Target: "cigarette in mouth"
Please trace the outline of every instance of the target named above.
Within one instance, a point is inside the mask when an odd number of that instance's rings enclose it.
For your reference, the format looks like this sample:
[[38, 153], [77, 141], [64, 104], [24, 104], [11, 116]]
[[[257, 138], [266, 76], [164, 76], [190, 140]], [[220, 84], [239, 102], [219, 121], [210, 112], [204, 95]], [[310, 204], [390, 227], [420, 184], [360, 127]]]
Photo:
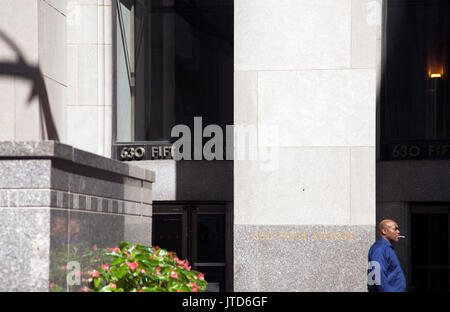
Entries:
[[399, 235], [398, 237], [403, 239], [407, 237], [404, 236], [401, 236]]

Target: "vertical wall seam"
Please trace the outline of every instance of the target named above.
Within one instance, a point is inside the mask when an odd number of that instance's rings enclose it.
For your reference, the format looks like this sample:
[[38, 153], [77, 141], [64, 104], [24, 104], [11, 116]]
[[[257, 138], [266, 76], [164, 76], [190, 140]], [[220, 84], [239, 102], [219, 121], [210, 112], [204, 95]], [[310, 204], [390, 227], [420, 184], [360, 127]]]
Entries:
[[13, 76], [13, 89], [14, 97], [13, 95], [14, 113], [14, 141], [16, 141], [16, 137], [17, 119], [17, 108], [16, 101], [17, 103], [16, 97], [17, 99], [16, 91], [17, 93], [16, 86], [16, 76]]
[[353, 16], [353, 4], [354, 0], [350, 0], [350, 69], [354, 68], [353, 67], [353, 30], [353, 22], [352, 24]]
[[256, 149], [257, 147], [257, 151], [259, 154], [259, 148], [260, 144], [259, 139], [259, 71], [256, 71], [256, 132], [257, 144]]
[[[261, 289], [260, 286], [259, 269], [260, 264], [259, 261], [259, 249], [260, 240], [256, 240], [256, 283], [257, 289], [255, 290], [259, 291]], [[256, 228], [256, 232], [259, 233], [259, 225], [257, 225]]]
[[352, 220], [352, 169], [351, 171], [352, 165], [352, 149], [353, 148], [349, 147], [349, 224], [352, 225], [353, 225]]

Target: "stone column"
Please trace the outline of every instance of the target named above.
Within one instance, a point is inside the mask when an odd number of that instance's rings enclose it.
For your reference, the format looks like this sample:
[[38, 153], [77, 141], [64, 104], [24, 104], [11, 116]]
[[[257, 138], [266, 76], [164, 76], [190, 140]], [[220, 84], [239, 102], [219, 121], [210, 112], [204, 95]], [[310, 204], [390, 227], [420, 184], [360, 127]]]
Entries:
[[235, 291], [366, 291], [367, 252], [374, 239], [375, 217], [375, 127], [377, 46], [381, 24], [381, 1], [351, 0], [291, 1], [251, 0], [235, 2], [235, 118], [234, 203]]

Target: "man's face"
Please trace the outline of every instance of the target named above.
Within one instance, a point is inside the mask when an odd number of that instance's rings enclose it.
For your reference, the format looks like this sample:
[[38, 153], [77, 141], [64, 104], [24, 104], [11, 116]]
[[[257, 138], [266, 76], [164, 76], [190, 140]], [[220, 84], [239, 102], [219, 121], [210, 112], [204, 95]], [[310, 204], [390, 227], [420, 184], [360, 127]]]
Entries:
[[389, 222], [383, 231], [383, 233], [387, 239], [391, 242], [395, 241], [396, 243], [399, 239], [399, 237], [400, 231], [397, 223], [393, 222]]

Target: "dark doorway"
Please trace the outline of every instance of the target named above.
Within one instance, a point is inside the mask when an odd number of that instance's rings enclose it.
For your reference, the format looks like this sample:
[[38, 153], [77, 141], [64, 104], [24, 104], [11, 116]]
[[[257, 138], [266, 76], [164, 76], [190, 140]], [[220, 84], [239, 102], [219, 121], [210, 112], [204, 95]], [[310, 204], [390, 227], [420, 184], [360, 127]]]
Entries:
[[450, 204], [446, 205], [426, 204], [416, 204], [411, 206], [411, 279], [411, 291], [420, 292], [449, 292], [450, 279], [449, 260], [450, 259], [449, 244]]
[[232, 291], [232, 224], [231, 207], [228, 203], [196, 202], [153, 202], [153, 245], [175, 252], [180, 259], [188, 259], [193, 269], [204, 273], [208, 284], [207, 291]]

